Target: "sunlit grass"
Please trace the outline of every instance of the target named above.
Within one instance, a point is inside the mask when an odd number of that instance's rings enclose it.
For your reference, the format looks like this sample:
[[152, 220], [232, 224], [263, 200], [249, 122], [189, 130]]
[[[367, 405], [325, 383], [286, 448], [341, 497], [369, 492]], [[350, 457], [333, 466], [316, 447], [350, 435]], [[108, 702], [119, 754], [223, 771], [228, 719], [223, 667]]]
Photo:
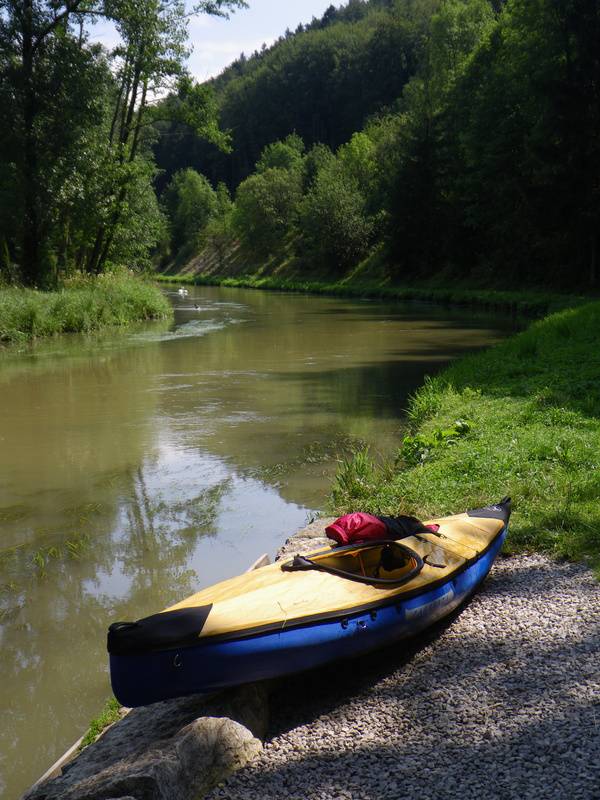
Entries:
[[539, 550], [569, 558], [585, 558], [600, 567], [600, 350], [600, 302], [554, 314], [533, 324], [528, 330], [484, 352], [462, 359], [438, 376], [427, 381], [411, 400], [409, 411], [411, 430], [393, 464], [379, 465], [362, 452], [340, 470], [331, 495], [335, 512], [358, 510], [387, 513], [412, 513], [424, 518], [462, 511], [512, 495], [514, 510], [508, 544], [509, 550]]
[[46, 292], [16, 287], [0, 289], [0, 342], [5, 344], [25, 342], [38, 338], [73, 332], [89, 333], [106, 327], [127, 325], [136, 321], [167, 318], [173, 313], [169, 302], [154, 284], [128, 273], [120, 273], [93, 277], [80, 277], [67, 282], [59, 291]]
[[102, 732], [109, 726], [121, 718], [120, 709], [120, 705], [116, 699], [112, 696], [106, 703], [99, 715], [90, 722], [90, 726], [79, 747], [80, 750], [93, 743]]

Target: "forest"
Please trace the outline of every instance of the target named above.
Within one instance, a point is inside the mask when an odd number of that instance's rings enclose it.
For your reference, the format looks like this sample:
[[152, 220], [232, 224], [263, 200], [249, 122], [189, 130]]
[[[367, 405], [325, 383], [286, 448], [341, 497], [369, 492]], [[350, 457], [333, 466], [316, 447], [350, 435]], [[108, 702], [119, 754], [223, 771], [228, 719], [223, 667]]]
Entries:
[[[187, 25], [190, 15], [204, 13], [222, 15], [246, 5], [242, 0], [201, 0], [190, 10], [179, 0], [40, 0], [0, 0], [0, 269], [0, 275], [6, 281], [42, 288], [53, 287], [61, 277], [75, 271], [97, 276], [112, 265], [140, 268], [148, 263], [164, 235], [166, 219], [159, 206], [154, 187], [157, 170], [151, 150], [156, 113], [167, 114], [222, 148], [228, 142], [216, 123], [217, 110], [210, 89], [194, 84], [184, 68], [187, 51]], [[93, 23], [101, 18], [113, 24], [121, 41], [111, 51], [92, 41]], [[167, 92], [169, 97], [158, 110], [156, 99]]]
[[[134, 6], [123, 0], [101, 3], [32, 4], [31, 0], [0, 0], [0, 177], [0, 272], [4, 280], [40, 286], [74, 270], [97, 274], [117, 263], [137, 270], [182, 263], [207, 248], [225, 262], [234, 248], [250, 266], [286, 264], [312, 275], [343, 276], [370, 259], [379, 259], [393, 281], [460, 279], [476, 285], [592, 290], [597, 286], [600, 215], [600, 10], [595, 0], [351, 0], [253, 54], [241, 56], [217, 78], [199, 86], [184, 71], [186, 40], [183, 7], [149, 0]], [[110, 15], [119, 29], [123, 44], [111, 53], [88, 39], [84, 20], [92, 14]], [[233, 1], [199, 4], [207, 13], [225, 13], [244, 4]]]

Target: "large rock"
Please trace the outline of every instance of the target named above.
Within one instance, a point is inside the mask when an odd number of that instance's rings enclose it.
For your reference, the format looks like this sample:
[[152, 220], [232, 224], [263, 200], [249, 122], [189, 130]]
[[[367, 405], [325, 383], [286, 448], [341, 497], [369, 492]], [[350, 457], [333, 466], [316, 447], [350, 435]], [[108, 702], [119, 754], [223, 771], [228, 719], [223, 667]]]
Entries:
[[268, 721], [266, 689], [260, 685], [251, 685], [209, 696], [195, 696], [156, 704], [134, 710], [108, 730], [103, 736], [63, 769], [63, 775], [35, 787], [25, 796], [28, 800], [162, 800], [198, 800], [219, 782], [255, 757], [262, 749], [261, 738], [265, 734]]

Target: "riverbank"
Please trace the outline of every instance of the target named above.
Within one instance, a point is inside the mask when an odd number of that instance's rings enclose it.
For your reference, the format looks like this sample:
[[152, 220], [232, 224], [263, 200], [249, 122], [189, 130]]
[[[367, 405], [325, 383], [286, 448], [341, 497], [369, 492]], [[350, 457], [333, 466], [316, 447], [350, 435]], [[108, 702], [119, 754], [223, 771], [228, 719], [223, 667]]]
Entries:
[[[457, 614], [412, 640], [356, 659], [351, 670], [336, 664], [282, 680], [224, 691], [209, 698], [208, 710], [201, 695], [136, 709], [82, 754], [63, 776], [37, 787], [29, 797], [64, 800], [92, 791], [97, 798], [144, 793], [144, 797], [173, 796], [180, 798], [294, 798], [305, 796], [320, 800], [393, 795], [410, 792], [429, 797], [432, 784], [447, 786], [451, 794], [459, 787], [471, 798], [485, 793], [490, 777], [506, 796], [521, 793], [544, 800], [549, 785], [563, 794], [585, 800], [593, 789], [599, 742], [590, 732], [594, 725], [594, 703], [598, 689], [595, 666], [600, 646], [594, 622], [600, 610], [600, 597], [593, 575], [582, 565], [559, 563], [539, 554], [499, 558], [479, 593]], [[324, 545], [325, 518], [296, 533], [279, 551], [278, 558]], [[576, 778], [563, 766], [565, 762], [577, 764]], [[218, 720], [219, 731], [208, 726]], [[186, 757], [192, 745], [194, 760]]]
[[474, 289], [458, 286], [428, 285], [392, 285], [385, 279], [365, 279], [348, 276], [333, 281], [281, 277], [274, 275], [249, 274], [223, 275], [212, 273], [200, 274], [157, 275], [156, 280], [161, 283], [181, 285], [212, 286], [259, 289], [269, 291], [279, 291], [406, 302], [417, 301], [435, 303], [448, 306], [466, 306], [486, 311], [501, 311], [516, 315], [538, 317], [553, 311], [585, 304], [589, 299], [580, 295], [552, 293], [532, 290], [516, 291]]
[[287, 679], [270, 690], [271, 718], [266, 743], [257, 758], [208, 795], [205, 800], [283, 800], [303, 797], [312, 800], [360, 800], [377, 797], [439, 797], [442, 791], [450, 798], [523, 797], [539, 800], [560, 797], [589, 800], [596, 795], [599, 746], [595, 706], [598, 690], [597, 661], [600, 650], [596, 621], [600, 610], [599, 586], [584, 566], [559, 562], [535, 554], [498, 559], [480, 592], [455, 618], [413, 641], [353, 661], [350, 665], [337, 664]]
[[81, 277], [68, 281], [59, 291], [45, 292], [17, 287], [0, 288], [0, 345], [27, 342], [38, 338], [67, 333], [89, 333], [109, 327], [123, 326], [140, 321], [169, 318], [173, 313], [169, 302], [154, 284], [128, 273], [102, 275], [98, 277]]
[[571, 559], [583, 559], [600, 569], [600, 391], [600, 302], [552, 314], [532, 324], [527, 330], [479, 354], [466, 357], [426, 383], [412, 398], [408, 410], [410, 429], [394, 463], [378, 464], [363, 450], [342, 465], [333, 488], [332, 503], [337, 512], [360, 510], [385, 513], [411, 513], [424, 518], [485, 504], [506, 494], [512, 495], [514, 512], [507, 546], [509, 551], [536, 551]]

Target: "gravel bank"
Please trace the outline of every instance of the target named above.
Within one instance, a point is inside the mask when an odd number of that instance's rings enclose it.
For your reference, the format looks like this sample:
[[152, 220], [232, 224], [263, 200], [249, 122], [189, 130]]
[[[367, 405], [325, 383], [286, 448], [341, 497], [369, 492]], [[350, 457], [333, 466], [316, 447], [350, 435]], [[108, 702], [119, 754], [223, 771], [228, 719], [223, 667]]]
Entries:
[[288, 798], [296, 800], [383, 800], [399, 798], [434, 800], [441, 798], [520, 800], [600, 800], [600, 586], [589, 571], [580, 565], [560, 564], [536, 555], [499, 559], [480, 593], [453, 619], [410, 646], [403, 645], [357, 660], [282, 681], [271, 695], [272, 726], [262, 756], [207, 796], [211, 799], [266, 800]]

